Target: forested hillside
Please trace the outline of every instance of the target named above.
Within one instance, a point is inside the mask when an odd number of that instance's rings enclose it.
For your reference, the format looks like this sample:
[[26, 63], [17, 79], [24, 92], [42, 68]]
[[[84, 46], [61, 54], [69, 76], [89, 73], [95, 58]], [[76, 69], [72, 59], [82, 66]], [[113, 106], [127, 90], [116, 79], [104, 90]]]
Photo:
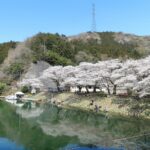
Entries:
[[[39, 60], [43, 60], [47, 62], [52, 65], [76, 65], [83, 61], [90, 62], [96, 62], [100, 60], [104, 60], [112, 58], [118, 58], [123, 59], [132, 58], [137, 59], [141, 57], [142, 57], [143, 53], [140, 53], [138, 49], [138, 43], [133, 41], [129, 42], [121, 42], [116, 39], [116, 33], [112, 32], [96, 32], [98, 33], [87, 32], [76, 36], [68, 37], [64, 35], [55, 34], [47, 33], [39, 33], [33, 37], [28, 39], [24, 42], [26, 47], [32, 51], [32, 53], [31, 58], [32, 62], [36, 62]], [[8, 50], [16, 47], [16, 42], [12, 42], [4, 43], [0, 44], [0, 63], [2, 63], [7, 56], [8, 52]]]
[[16, 46], [17, 42], [10, 41], [10, 42], [0, 44], [0, 65], [2, 63], [7, 56], [8, 54], [9, 49], [14, 49]]
[[136, 58], [136, 59], [141, 57], [141, 55], [136, 49], [137, 45], [134, 43], [135, 44], [129, 43], [120, 43], [114, 40], [113, 34], [115, 34], [112, 32], [104, 32], [96, 34], [99, 36], [99, 39], [94, 38], [92, 35], [94, 33], [89, 33], [87, 34], [88, 38], [84, 37], [84, 39], [80, 39], [80, 35], [79, 37], [70, 39], [64, 35], [55, 34], [51, 34], [47, 33], [48, 34], [40, 33], [38, 34], [31, 39], [29, 43], [31, 50], [33, 50], [34, 61], [41, 60], [47, 61], [49, 63], [53, 65], [62, 65], [77, 64], [83, 61], [91, 62], [95, 62], [99, 60], [107, 59], [112, 58], [118, 58], [118, 57], [123, 59], [132, 58]]

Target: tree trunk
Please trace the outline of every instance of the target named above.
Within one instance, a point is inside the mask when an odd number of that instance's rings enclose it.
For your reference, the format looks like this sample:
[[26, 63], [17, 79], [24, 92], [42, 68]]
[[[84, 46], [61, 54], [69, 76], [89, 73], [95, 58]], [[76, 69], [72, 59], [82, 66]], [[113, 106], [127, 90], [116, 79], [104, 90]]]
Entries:
[[59, 81], [56, 81], [56, 84], [58, 92], [60, 91], [60, 87], [58, 86], [60, 86]]
[[116, 95], [116, 91], [117, 85], [114, 85], [113, 90], [113, 95]]
[[98, 89], [94, 86], [93, 92], [96, 93], [96, 89]]
[[79, 91], [81, 94], [82, 87], [80, 86], [78, 86]]
[[109, 87], [107, 88], [108, 94], [109, 95], [111, 95]]
[[87, 92], [88, 94], [89, 92], [89, 90], [87, 86], [85, 87]]

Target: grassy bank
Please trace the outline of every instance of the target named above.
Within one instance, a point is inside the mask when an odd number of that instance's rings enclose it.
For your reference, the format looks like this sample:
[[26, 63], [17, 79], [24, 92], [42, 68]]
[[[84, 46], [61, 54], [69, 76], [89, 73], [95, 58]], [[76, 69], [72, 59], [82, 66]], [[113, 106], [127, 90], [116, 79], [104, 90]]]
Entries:
[[[73, 93], [61, 93], [53, 96], [52, 101], [53, 102], [54, 102], [62, 107], [67, 107], [71, 108], [71, 107], [88, 111], [95, 111], [95, 105], [96, 105], [101, 108], [99, 108], [99, 112], [103, 112], [103, 113], [107, 112], [107, 115], [108, 113], [110, 117], [113, 114], [120, 114], [125, 116], [130, 115], [134, 112], [130, 113], [131, 105], [132, 105], [137, 103], [135, 100], [135, 102], [132, 100], [133, 101], [132, 104], [130, 99], [117, 99], [119, 98], [112, 96], [114, 97], [101, 97], [97, 94], [91, 93], [93, 94], [84, 95], [80, 95]], [[143, 112], [138, 115], [138, 116], [148, 118], [150, 118], [149, 113], [147, 116], [146, 112], [148, 111], [148, 106]], [[142, 103], [144, 102], [138, 102], [138, 106], [139, 105], [146, 105]], [[137, 107], [137, 109], [131, 111], [139, 111]], [[91, 104], [90, 106], [92, 100], [93, 102], [92, 106]]]

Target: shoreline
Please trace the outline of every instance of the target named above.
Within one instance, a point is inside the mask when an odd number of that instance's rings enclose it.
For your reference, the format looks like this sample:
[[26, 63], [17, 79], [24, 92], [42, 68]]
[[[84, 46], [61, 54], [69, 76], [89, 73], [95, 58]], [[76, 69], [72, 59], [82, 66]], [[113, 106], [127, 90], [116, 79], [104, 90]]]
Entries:
[[[128, 108], [126, 105], [120, 108], [120, 105], [116, 104], [113, 103], [113, 98], [116, 98], [114, 97], [104, 97], [92, 96], [92, 99], [94, 99], [94, 104], [91, 106], [88, 105], [91, 103], [91, 97], [87, 97], [79, 95], [77, 95], [73, 93], [61, 93], [53, 95], [53, 98], [51, 98], [50, 103], [62, 108], [71, 109], [76, 109], [91, 113], [98, 114], [108, 115], [107, 116], [107, 117], [116, 116], [132, 117], [147, 119], [150, 119], [150, 116], [146, 116], [144, 113], [146, 112], [144, 112], [137, 116], [134, 116], [128, 113], [129, 106]], [[95, 104], [101, 107], [98, 110], [97, 112], [95, 109]], [[107, 106], [107, 110], [106, 108]]]
[[[80, 95], [73, 93], [69, 92], [57, 93], [50, 93], [40, 92], [39, 94], [33, 95], [30, 94], [25, 96], [26, 98], [30, 99], [38, 99], [43, 100], [44, 103], [48, 103], [47, 102], [62, 108], [69, 109], [74, 109], [84, 111], [90, 113], [96, 114], [100, 114], [104, 115], [109, 118], [109, 117], [114, 116], [121, 116], [129, 118], [129, 117], [133, 117], [146, 119], [150, 119], [150, 117], [148, 114], [147, 116], [144, 114], [145, 112], [142, 113], [137, 116], [134, 116], [128, 113], [129, 106], [125, 104], [124, 105], [120, 107], [120, 104], [114, 103], [114, 100], [117, 100], [117, 97], [112, 96], [108, 97], [101, 97], [97, 94], [99, 93], [89, 93], [88, 95], [84, 94], [80, 94]], [[127, 99], [121, 99], [122, 102]], [[92, 103], [94, 104], [90, 105], [92, 101]], [[97, 110], [96, 108], [97, 105]]]

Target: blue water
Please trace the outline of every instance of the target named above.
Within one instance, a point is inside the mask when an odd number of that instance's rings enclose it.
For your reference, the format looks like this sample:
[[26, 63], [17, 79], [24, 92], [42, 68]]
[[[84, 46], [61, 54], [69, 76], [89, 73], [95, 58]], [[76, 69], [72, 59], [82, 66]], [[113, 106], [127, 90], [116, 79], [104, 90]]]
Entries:
[[69, 145], [62, 150], [126, 150], [123, 148], [114, 148], [100, 147], [93, 147], [95, 146], [91, 147], [84, 147], [77, 145]]
[[16, 144], [16, 143], [9, 140], [5, 138], [0, 138], [0, 150], [25, 150], [25, 148], [23, 146], [19, 145]]
[[[19, 145], [16, 144], [16, 143], [9, 140], [5, 138], [0, 138], [0, 150], [25, 150], [25, 148], [23, 146]], [[62, 150], [126, 150], [123, 148], [111, 148], [97, 147], [85, 147], [77, 145], [73, 145], [71, 144], [69, 145]]]

